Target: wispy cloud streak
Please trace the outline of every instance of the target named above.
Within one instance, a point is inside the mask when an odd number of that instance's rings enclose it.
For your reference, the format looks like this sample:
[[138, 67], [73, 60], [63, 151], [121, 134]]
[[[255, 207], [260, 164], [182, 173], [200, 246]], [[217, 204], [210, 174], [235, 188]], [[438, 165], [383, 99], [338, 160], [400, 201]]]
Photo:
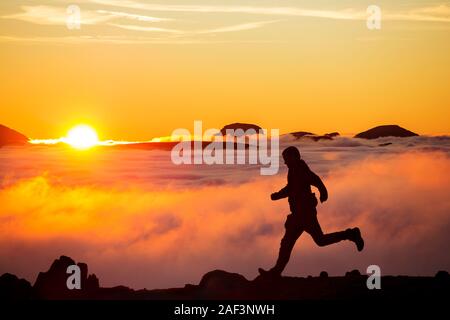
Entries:
[[[133, 9], [153, 11], [174, 12], [213, 13], [238, 13], [264, 15], [287, 16], [322, 18], [340, 20], [363, 20], [367, 19], [367, 13], [365, 8], [357, 9], [351, 8], [339, 10], [310, 9], [295, 7], [273, 7], [251, 6], [236, 6], [230, 5], [226, 6], [214, 5], [216, 6], [206, 5], [174, 5], [152, 4], [129, 0], [91, 0], [94, 3], [111, 6]], [[425, 21], [446, 22], [450, 22], [450, 6], [446, 4], [432, 6], [420, 7], [404, 10], [386, 10], [382, 7], [383, 15], [383, 19], [390, 20]]]
[[[67, 20], [68, 14], [65, 7], [47, 6], [42, 5], [40, 6], [20, 6], [21, 12], [2, 16], [3, 19], [12, 19], [24, 21], [31, 23], [43, 25], [58, 25], [65, 26]], [[102, 10], [97, 10], [93, 11], [87, 10], [82, 10], [80, 17], [80, 21], [82, 25], [92, 25], [99, 24], [118, 18], [123, 18], [146, 22], [154, 22], [173, 21], [173, 19], [156, 17], [145, 15], [134, 14], [125, 12]]]
[[114, 24], [112, 23], [109, 25], [128, 30], [137, 31], [156, 32], [169, 33], [173, 33], [180, 34], [185, 33], [179, 30], [163, 28], [146, 26], [132, 25], [118, 24]]
[[168, 21], [172, 21], [175, 19], [166, 18], [162, 18], [144, 15], [141, 15], [124, 12], [115, 11], [101, 10], [97, 10], [98, 13], [108, 15], [112, 17], [120, 17], [132, 19], [145, 22], [159, 22]]
[[206, 30], [196, 32], [199, 34], [214, 33], [216, 33], [233, 32], [253, 29], [260, 28], [268, 24], [274, 23], [280, 21], [278, 20], [273, 20], [269, 21], [263, 21], [247, 23], [239, 24], [228, 26]]
[[266, 15], [299, 16], [306, 16], [324, 18], [349, 20], [358, 19], [365, 19], [366, 15], [365, 11], [362, 10], [358, 11], [353, 9], [335, 10], [323, 10], [307, 9], [295, 7], [271, 7], [249, 6], [227, 6], [193, 5], [174, 5], [152, 4], [126, 0], [92, 0], [92, 2], [99, 4], [125, 8], [134, 9], [153, 11], [176, 12], [212, 13], [240, 13]]

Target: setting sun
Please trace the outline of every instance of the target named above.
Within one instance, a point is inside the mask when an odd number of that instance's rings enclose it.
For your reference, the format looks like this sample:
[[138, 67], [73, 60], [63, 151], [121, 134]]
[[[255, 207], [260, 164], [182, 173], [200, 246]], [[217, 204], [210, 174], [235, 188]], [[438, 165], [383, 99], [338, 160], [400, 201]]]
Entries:
[[87, 125], [78, 125], [70, 130], [67, 135], [67, 136], [63, 141], [75, 148], [80, 149], [86, 149], [96, 145], [99, 143], [98, 136], [95, 130], [91, 127]]

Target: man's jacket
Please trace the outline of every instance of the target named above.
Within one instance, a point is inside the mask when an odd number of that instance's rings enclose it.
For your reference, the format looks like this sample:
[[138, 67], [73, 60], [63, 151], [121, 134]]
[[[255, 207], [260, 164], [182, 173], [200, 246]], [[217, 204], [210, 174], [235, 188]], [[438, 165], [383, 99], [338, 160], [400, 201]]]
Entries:
[[297, 164], [289, 169], [287, 178], [288, 182], [287, 185], [275, 194], [275, 200], [287, 197], [292, 213], [298, 213], [305, 210], [302, 209], [309, 209], [317, 205], [317, 200], [311, 190], [311, 186], [317, 187], [320, 193], [321, 197], [328, 197], [327, 189], [319, 177], [315, 173], [310, 170], [308, 166], [303, 160], [299, 160]]

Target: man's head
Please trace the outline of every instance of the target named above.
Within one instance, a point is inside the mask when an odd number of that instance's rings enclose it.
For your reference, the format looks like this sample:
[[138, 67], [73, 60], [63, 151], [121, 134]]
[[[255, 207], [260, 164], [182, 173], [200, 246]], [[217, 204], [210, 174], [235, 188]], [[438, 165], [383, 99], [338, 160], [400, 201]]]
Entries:
[[283, 150], [282, 154], [285, 164], [289, 167], [297, 163], [301, 160], [301, 156], [299, 151], [298, 148], [297, 148], [293, 146], [290, 146]]

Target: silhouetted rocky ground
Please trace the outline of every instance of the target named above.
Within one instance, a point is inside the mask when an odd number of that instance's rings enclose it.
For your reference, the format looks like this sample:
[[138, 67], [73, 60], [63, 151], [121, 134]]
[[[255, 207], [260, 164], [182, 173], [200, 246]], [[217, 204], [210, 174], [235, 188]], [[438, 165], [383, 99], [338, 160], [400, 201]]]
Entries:
[[241, 275], [220, 270], [211, 271], [204, 275], [198, 285], [188, 284], [181, 288], [149, 290], [144, 289], [136, 290], [123, 286], [108, 288], [100, 287], [98, 278], [93, 274], [89, 275], [87, 265], [83, 263], [77, 263], [81, 271], [81, 289], [68, 290], [65, 282], [70, 275], [66, 273], [68, 266], [76, 264], [74, 260], [64, 255], [55, 260], [47, 272], [40, 272], [34, 285], [23, 279], [19, 279], [14, 275], [6, 273], [0, 277], [0, 300], [51, 300], [55, 299], [133, 300], [213, 300], [217, 299], [224, 300], [342, 300], [357, 299], [361, 300], [374, 299], [384, 300], [389, 299], [446, 299], [450, 297], [450, 277], [447, 271], [439, 271], [435, 277], [383, 276], [381, 280], [381, 290], [368, 290], [366, 284], [367, 277], [354, 270], [341, 277], [329, 277], [326, 272], [321, 272], [320, 276], [303, 278], [291, 277], [283, 277], [279, 279], [267, 279], [257, 278], [250, 281]]

